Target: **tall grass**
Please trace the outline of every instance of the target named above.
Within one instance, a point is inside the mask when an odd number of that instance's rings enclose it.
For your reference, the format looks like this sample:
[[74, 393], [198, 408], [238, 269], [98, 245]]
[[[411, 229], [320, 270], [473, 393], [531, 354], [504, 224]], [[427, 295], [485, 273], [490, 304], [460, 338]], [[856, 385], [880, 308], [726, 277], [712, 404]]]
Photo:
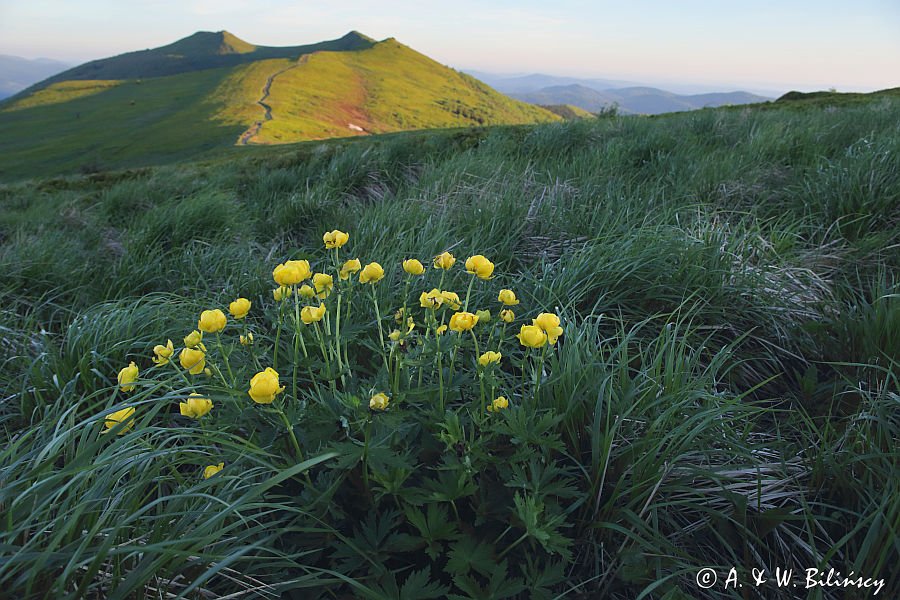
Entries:
[[[832, 568], [887, 580], [882, 595], [900, 590], [900, 502], [898, 246], [900, 242], [900, 103], [888, 99], [833, 107], [708, 110], [659, 118], [616, 117], [520, 128], [410, 135], [264, 151], [250, 158], [101, 175], [38, 180], [0, 187], [0, 418], [6, 443], [0, 457], [0, 582], [15, 597], [328, 597], [745, 598], [740, 589], [698, 589], [694, 577], [700, 567], [738, 568], [747, 583], [751, 568]], [[362, 493], [355, 421], [340, 402], [295, 413], [308, 463], [287, 460], [283, 438], [260, 439], [238, 409], [227, 414], [235, 429], [189, 427], [173, 413], [184, 389], [139, 387], [140, 421], [125, 435], [100, 434], [103, 414], [120, 406], [114, 395], [116, 370], [191, 324], [200, 310], [244, 295], [260, 308], [271, 303], [270, 269], [285, 257], [305, 258], [334, 227], [350, 232], [359, 258], [382, 262], [388, 273], [377, 294], [382, 307], [401, 302], [400, 260], [413, 256], [486, 254], [496, 263], [498, 284], [515, 289], [523, 304], [562, 314], [566, 326], [535, 407], [515, 406], [476, 436], [464, 410], [426, 418], [397, 412], [373, 430], [372, 496]], [[225, 457], [228, 467], [205, 481], [197, 471]], [[794, 591], [768, 587], [759, 597], [794, 597]], [[843, 598], [843, 590], [819, 588], [812, 597]], [[497, 301], [476, 289], [475, 306]]]

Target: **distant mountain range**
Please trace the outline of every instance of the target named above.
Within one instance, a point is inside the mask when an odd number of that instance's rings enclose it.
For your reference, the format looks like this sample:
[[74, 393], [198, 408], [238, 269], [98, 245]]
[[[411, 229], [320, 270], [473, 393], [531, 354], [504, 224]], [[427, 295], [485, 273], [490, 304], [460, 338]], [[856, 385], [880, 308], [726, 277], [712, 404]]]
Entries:
[[356, 31], [335, 40], [292, 47], [265, 47], [248, 43], [225, 31], [196, 33], [169, 45], [90, 62], [46, 78], [0, 103], [0, 175], [93, 170], [165, 162], [210, 154], [231, 146], [284, 143], [421, 129], [532, 123], [562, 120], [555, 112], [505, 96], [472, 77], [442, 65], [391, 38], [378, 42]]
[[615, 105], [621, 113], [656, 114], [727, 105], [736, 105], [769, 101], [771, 98], [743, 91], [690, 94], [678, 94], [654, 87], [639, 85], [633, 82], [607, 79], [589, 79], [536, 74], [520, 76], [501, 76], [478, 72], [478, 76], [492, 87], [517, 99], [537, 105], [571, 105], [596, 114]]
[[46, 58], [30, 59], [7, 55], [0, 55], [0, 99], [10, 96], [44, 79], [67, 69], [72, 65]]

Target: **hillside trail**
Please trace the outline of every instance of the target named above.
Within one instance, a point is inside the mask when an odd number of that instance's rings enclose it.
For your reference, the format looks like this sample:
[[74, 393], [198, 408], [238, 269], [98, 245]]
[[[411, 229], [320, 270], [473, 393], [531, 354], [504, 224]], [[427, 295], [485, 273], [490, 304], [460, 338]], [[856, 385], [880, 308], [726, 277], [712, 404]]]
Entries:
[[304, 54], [299, 57], [297, 61], [293, 64], [272, 74], [268, 77], [262, 90], [262, 94], [260, 98], [256, 103], [264, 109], [264, 117], [262, 121], [257, 121], [239, 137], [238, 145], [248, 145], [253, 137], [257, 136], [264, 123], [273, 119], [271, 106], [264, 102], [269, 98], [271, 87], [276, 77], [288, 71], [298, 67], [306, 63], [309, 58], [310, 54]]

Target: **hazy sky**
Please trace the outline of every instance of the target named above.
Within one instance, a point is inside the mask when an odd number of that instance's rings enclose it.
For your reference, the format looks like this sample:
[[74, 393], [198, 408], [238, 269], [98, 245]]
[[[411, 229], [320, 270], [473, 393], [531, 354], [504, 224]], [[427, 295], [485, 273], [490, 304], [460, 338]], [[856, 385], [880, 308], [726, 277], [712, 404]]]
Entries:
[[390, 36], [454, 68], [510, 73], [543, 73], [614, 78], [659, 84], [677, 82], [772, 90], [829, 88], [864, 91], [900, 86], [900, 0], [614, 0], [440, 0], [383, 0], [375, 3], [361, 0], [145, 0], [0, 0], [0, 54], [56, 58], [73, 63], [163, 45], [199, 30], [226, 30], [257, 45], [294, 45], [339, 37], [353, 28], [379, 40]]

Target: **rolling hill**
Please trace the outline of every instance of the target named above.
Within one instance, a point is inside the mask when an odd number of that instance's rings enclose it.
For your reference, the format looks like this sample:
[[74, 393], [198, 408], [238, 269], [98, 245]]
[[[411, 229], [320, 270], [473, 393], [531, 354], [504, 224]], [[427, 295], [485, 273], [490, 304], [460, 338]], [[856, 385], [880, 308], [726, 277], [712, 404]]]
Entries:
[[355, 31], [337, 40], [308, 45], [278, 48], [252, 45], [225, 31], [200, 32], [164, 47], [125, 54], [81, 65], [39, 83], [0, 104], [0, 179], [164, 163], [202, 156], [236, 145], [274, 144], [419, 129], [531, 123], [561, 120], [554, 112], [506, 97], [474, 78], [440, 64], [391, 38], [377, 42]]
[[623, 113], [646, 114], [657, 114], [697, 109], [701, 108], [754, 103], [768, 101], [768, 98], [744, 92], [710, 93], [690, 95], [681, 95], [651, 87], [631, 87], [615, 89], [600, 90], [580, 84], [571, 84], [547, 87], [536, 91], [525, 93], [510, 93], [513, 98], [539, 105], [569, 104], [591, 112], [599, 112], [614, 105]]

